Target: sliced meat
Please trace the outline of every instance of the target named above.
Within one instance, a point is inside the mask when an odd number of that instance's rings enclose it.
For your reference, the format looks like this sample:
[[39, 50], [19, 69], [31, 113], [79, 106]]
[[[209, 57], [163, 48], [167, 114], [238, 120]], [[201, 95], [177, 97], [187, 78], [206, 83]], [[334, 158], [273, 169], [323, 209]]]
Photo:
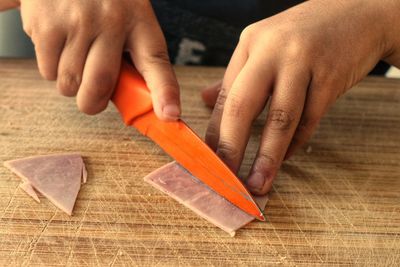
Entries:
[[[199, 215], [228, 233], [234, 237], [236, 230], [251, 222], [254, 218], [232, 204], [224, 198], [219, 195], [193, 176], [176, 162], [172, 162], [156, 170], [145, 177], [145, 181], [149, 183], [158, 189], [164, 192]], [[263, 211], [267, 201], [267, 196], [254, 198]]]
[[68, 214], [71, 215], [81, 184], [82, 178], [85, 182], [86, 177], [84, 164], [82, 158], [79, 154], [58, 154], [54, 155], [37, 156], [14, 160], [5, 162], [4, 165], [19, 176], [24, 181], [21, 187], [30, 195], [36, 199], [31, 193], [34, 188], [59, 208]]
[[84, 185], [87, 181], [87, 177], [88, 175], [87, 170], [85, 164], [83, 164], [82, 173], [82, 182]]
[[40, 203], [40, 200], [36, 192], [33, 188], [29, 182], [25, 181], [18, 186], [24, 191], [36, 201], [39, 203]]

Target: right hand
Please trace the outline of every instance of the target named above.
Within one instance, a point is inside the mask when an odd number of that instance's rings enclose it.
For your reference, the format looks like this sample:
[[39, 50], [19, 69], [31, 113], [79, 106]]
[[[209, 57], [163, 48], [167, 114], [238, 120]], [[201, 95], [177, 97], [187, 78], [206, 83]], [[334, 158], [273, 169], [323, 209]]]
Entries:
[[149, 1], [137, 0], [121, 0], [115, 1], [105, 0], [20, 0], [20, 6], [24, 29], [31, 38], [35, 46], [38, 65], [41, 75], [48, 80], [57, 80], [57, 87], [61, 94], [67, 96], [77, 96], [77, 106], [83, 112], [89, 114], [96, 114], [105, 109], [112, 94], [118, 78], [123, 50], [128, 51], [137, 69], [144, 78], [151, 91], [154, 109], [158, 117], [165, 120], [174, 120], [179, 118], [180, 112], [179, 87], [174, 73], [169, 61], [165, 40]]

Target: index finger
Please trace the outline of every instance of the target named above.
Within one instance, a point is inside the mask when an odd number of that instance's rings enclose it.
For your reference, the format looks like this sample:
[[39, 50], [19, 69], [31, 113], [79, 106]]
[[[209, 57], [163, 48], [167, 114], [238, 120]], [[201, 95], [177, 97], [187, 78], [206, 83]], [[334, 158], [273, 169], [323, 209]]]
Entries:
[[179, 88], [178, 83], [169, 59], [166, 43], [159, 25], [153, 11], [150, 6], [146, 6], [144, 12], [147, 16], [138, 19], [128, 37], [127, 43], [127, 47], [135, 66], [146, 82], [151, 92], [155, 113], [160, 119], [169, 120], [175, 120], [179, 118], [181, 112]]

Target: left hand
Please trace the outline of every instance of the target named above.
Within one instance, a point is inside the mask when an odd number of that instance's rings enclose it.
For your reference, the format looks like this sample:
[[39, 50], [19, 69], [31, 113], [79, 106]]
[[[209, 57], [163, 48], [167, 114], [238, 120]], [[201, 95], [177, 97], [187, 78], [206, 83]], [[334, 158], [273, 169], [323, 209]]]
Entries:
[[306, 2], [275, 16], [248, 26], [242, 33], [239, 42], [228, 66], [221, 86], [216, 85], [203, 91], [203, 98], [207, 105], [216, 105], [205, 137], [207, 142], [235, 173], [239, 170], [250, 134], [251, 125], [270, 99], [269, 111], [260, 146], [246, 183], [251, 192], [260, 195], [268, 192], [283, 160], [293, 154], [294, 151], [307, 141], [319, 123], [322, 116], [337, 99], [369, 73], [380, 59], [387, 59], [393, 51], [395, 31], [393, 27], [399, 13], [399, 4], [394, 1], [375, 1], [349, 0], [327, 1], [318, 0]]

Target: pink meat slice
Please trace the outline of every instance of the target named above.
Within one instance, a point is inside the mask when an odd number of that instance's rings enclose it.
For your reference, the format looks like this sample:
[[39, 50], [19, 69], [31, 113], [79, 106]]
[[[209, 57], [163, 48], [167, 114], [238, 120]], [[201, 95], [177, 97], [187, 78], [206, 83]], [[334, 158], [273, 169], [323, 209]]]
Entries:
[[82, 171], [82, 182], [84, 185], [87, 181], [87, 177], [88, 175], [87, 170], [85, 164], [83, 164]]
[[68, 214], [72, 216], [72, 211], [80, 188], [82, 179], [84, 175], [84, 164], [82, 158], [79, 154], [58, 154], [52, 155], [37, 156], [14, 160], [5, 162], [4, 165], [23, 179], [22, 187], [28, 194], [35, 198], [32, 193], [33, 188], [50, 200], [56, 206]]
[[28, 181], [25, 181], [18, 186], [24, 191], [36, 201], [39, 203], [40, 203], [40, 200], [37, 194], [31, 185]]
[[[145, 181], [161, 191], [164, 192], [182, 204], [189, 208], [197, 214], [228, 233], [233, 237], [237, 230], [255, 219], [241, 210], [219, 195], [193, 176], [176, 162], [171, 162], [156, 170], [145, 177]], [[268, 199], [265, 195], [264, 197], [256, 197], [255, 200], [263, 211], [265, 207]]]

